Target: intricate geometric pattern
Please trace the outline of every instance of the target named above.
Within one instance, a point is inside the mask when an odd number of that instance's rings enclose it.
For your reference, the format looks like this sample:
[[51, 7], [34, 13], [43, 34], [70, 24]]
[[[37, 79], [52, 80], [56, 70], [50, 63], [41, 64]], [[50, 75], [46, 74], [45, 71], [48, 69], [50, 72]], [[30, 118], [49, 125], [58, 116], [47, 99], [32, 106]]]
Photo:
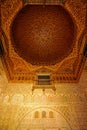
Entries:
[[[64, 3], [66, 4], [61, 4], [61, 0], [60, 2], [56, 0], [55, 1], [51, 0], [52, 1], [46, 0], [46, 5], [52, 5], [52, 7], [61, 7], [68, 16], [69, 14], [69, 18], [74, 21], [77, 34], [77, 36], [75, 32], [74, 34], [76, 37], [74, 40], [74, 47], [72, 43], [73, 50], [71, 47], [71, 49], [72, 52], [70, 53], [68, 52], [66, 56], [62, 58], [64, 58], [62, 61], [61, 56], [60, 58], [56, 60], [59, 62], [53, 61], [57, 64], [53, 65], [48, 65], [48, 61], [47, 63], [44, 59], [44, 63], [40, 62], [39, 61], [40, 64], [33, 65], [29, 62], [26, 62], [23, 58], [18, 55], [14, 49], [13, 42], [11, 39], [10, 31], [11, 29], [11, 25], [14, 20], [15, 16], [17, 16], [18, 11], [23, 8], [25, 6], [22, 2], [22, 0], [13, 0], [15, 1], [9, 0], [3, 0], [5, 1], [1, 2], [1, 36], [2, 34], [1, 39], [4, 47], [5, 53], [4, 58], [4, 62], [6, 66], [5, 69], [6, 70], [8, 79], [13, 82], [27, 82], [29, 83], [35, 80], [36, 82], [37, 78], [37, 75], [41, 73], [44, 74], [50, 74], [51, 78], [52, 81], [53, 79], [56, 83], [63, 82], [77, 82], [81, 74], [83, 66], [85, 61], [85, 57], [83, 57], [84, 43], [85, 45], [87, 34], [86, 27], [85, 29], [86, 23], [86, 4], [84, 3], [80, 0], [75, 1], [73, 0], [68, 0]], [[42, 0], [29, 0], [31, 3], [31, 5], [35, 5], [35, 6], [41, 2], [42, 4]], [[66, 46], [64, 44], [63, 50], [65, 50]], [[46, 60], [49, 61], [49, 59], [47, 56]], [[51, 24], [49, 29], [52, 29]], [[45, 8], [45, 6], [39, 5]], [[67, 14], [67, 10], [66, 12], [67, 9], [69, 13]], [[70, 44], [68, 43], [68, 48]], [[44, 53], [41, 52], [43, 56]], [[64, 54], [64, 51], [61, 52]], [[54, 28], [54, 24], [52, 24], [53, 26]], [[46, 42], [46, 38], [45, 36], [45, 40]], [[44, 46], [45, 48], [46, 46], [44, 44]], [[54, 20], [54, 22], [56, 18], [57, 19], [56, 17]], [[34, 27], [31, 28], [35, 29]], [[45, 53], [47, 54], [46, 50]], [[69, 27], [72, 28], [72, 27], [73, 26]], [[51, 36], [56, 36], [54, 35], [53, 35]], [[41, 41], [41, 39], [38, 40]], [[60, 62], [58, 61], [59, 59], [60, 61]], [[50, 44], [45, 44], [48, 45]], [[70, 52], [70, 49], [68, 49], [69, 50]]]
[[67, 11], [60, 6], [47, 5], [44, 7], [41, 5], [27, 5], [20, 11], [13, 22], [12, 29], [12, 36], [14, 41], [14, 45], [15, 49], [19, 55], [23, 57], [24, 59], [25, 60], [32, 64], [39, 65], [48, 65], [57, 63], [69, 55], [73, 48], [74, 35], [75, 31], [74, 24], [70, 16]]

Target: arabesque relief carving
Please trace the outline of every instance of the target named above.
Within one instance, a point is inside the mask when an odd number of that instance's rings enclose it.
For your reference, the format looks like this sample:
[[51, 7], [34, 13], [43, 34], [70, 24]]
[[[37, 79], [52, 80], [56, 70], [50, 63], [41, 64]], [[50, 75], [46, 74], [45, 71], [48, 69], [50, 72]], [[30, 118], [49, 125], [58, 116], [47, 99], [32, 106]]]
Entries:
[[[13, 81], [11, 82], [26, 82], [33, 79], [35, 80], [37, 79], [37, 75], [40, 72], [38, 71], [39, 69], [41, 73], [41, 69], [45, 68], [46, 69], [46, 73], [48, 73], [52, 75], [52, 78], [55, 74], [56, 78], [56, 82], [74, 82], [79, 81], [76, 79], [77, 77], [75, 72], [79, 69], [80, 73], [82, 69], [77, 67], [80, 66], [80, 64], [75, 68], [74, 64], [75, 64], [76, 59], [81, 59], [79, 55], [82, 54], [83, 49], [80, 50], [82, 51], [79, 51], [81, 45], [81, 48], [84, 48], [84, 44], [86, 40], [85, 37], [86, 37], [84, 33], [85, 26], [86, 10], [86, 4], [85, 4], [81, 1], [80, 0], [76, 1], [71, 0], [71, 1], [66, 0], [65, 4], [61, 5], [62, 6], [69, 12], [75, 24], [75, 27], [77, 31], [75, 32], [76, 36], [75, 42], [74, 40], [75, 45], [73, 48], [73, 50], [69, 56], [67, 57], [62, 61], [52, 66], [52, 65], [45, 66], [33, 65], [27, 62], [23, 59], [14, 51], [14, 47], [12, 43], [10, 32], [12, 23], [19, 10], [23, 8], [24, 5], [22, 1], [20, 0], [16, 1], [10, 1], [5, 0], [1, 5], [1, 18], [2, 20], [1, 25], [2, 29], [6, 36], [8, 41], [8, 49], [7, 54], [9, 57], [9, 61], [5, 55], [6, 64], [6, 68], [8, 69], [7, 75], [10, 75], [10, 78], [7, 78]], [[54, 4], [60, 4], [53, 1], [50, 1]], [[84, 38], [84, 40], [80, 40], [81, 38], [81, 34], [82, 36], [83, 34], [82, 39]], [[48, 2], [47, 0], [46, 2], [50, 4], [49, 0]], [[32, 2], [33, 5], [34, 3], [34, 1], [30, 1]], [[28, 77], [33, 77], [31, 78], [26, 78]], [[13, 63], [13, 66], [11, 67], [11, 66]], [[81, 66], [83, 66], [82, 64]], [[49, 71], [50, 69], [50, 73]], [[36, 73], [37, 71], [38, 73]], [[61, 71], [61, 75], [60, 73]], [[78, 77], [80, 77], [79, 75]], [[60, 2], [61, 4], [61, 1]], [[37, 3], [38, 5], [38, 2]], [[80, 46], [79, 45], [80, 43]], [[85, 57], [84, 58], [85, 60]], [[10, 70], [10, 73], [9, 71]]]

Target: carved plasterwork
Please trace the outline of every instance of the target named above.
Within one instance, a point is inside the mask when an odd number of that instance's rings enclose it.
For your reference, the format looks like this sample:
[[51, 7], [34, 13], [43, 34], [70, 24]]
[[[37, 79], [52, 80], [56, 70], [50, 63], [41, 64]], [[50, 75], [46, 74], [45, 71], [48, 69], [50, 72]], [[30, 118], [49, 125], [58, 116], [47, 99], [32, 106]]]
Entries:
[[[38, 129], [43, 129], [43, 127], [46, 128], [51, 129], [55, 128], [54, 129], [58, 128], [56, 129], [63, 130], [61, 129], [67, 130], [71, 130], [71, 129], [68, 123], [60, 113], [58, 113], [51, 109], [47, 108], [38, 108], [38, 109], [33, 110], [35, 111], [31, 111], [31, 113], [27, 113], [27, 114], [24, 118], [20, 123], [18, 127], [17, 126], [17, 130], [19, 130], [23, 128], [28, 129], [35, 129], [33, 128]], [[59, 118], [61, 123], [62, 121], [64, 127], [62, 127], [62, 123], [61, 125], [59, 125], [58, 121], [59, 123]], [[45, 109], [45, 111], [43, 110]]]
[[[75, 86], [70, 84], [59, 85], [55, 86], [57, 87], [57, 90], [55, 94], [50, 89], [46, 90], [45, 94], [39, 89], [40, 90], [35, 90], [33, 94], [32, 93], [31, 89], [32, 85], [28, 84], [9, 84], [4, 91], [0, 87], [0, 129], [4, 128], [4, 130], [23, 130], [23, 129], [19, 127], [23, 127], [22, 125], [26, 123], [26, 127], [25, 125], [26, 130], [31, 126], [32, 127], [36, 125], [34, 124], [38, 124], [35, 126], [39, 127], [41, 122], [43, 123], [47, 130], [47, 120], [49, 124], [48, 123], [49, 128], [50, 126], [60, 128], [64, 127], [64, 123], [66, 126], [68, 122], [69, 124], [69, 125], [72, 129], [72, 130], [80, 130], [79, 126], [79, 122], [82, 118], [84, 122], [81, 122], [81, 126], [86, 120], [86, 115], [85, 113], [87, 96], [86, 98], [84, 91], [82, 87], [78, 87], [78, 85]], [[66, 121], [66, 123], [60, 118], [59, 113]], [[44, 117], [43, 111], [47, 112], [46, 113], [46, 117]], [[37, 114], [35, 114], [38, 110], [39, 116], [37, 119]], [[56, 122], [55, 126], [51, 123], [53, 122], [51, 121]], [[53, 117], [51, 112], [51, 114], [50, 115], [50, 111], [53, 112]], [[61, 125], [62, 126], [58, 126], [57, 122]], [[84, 113], [84, 117], [83, 119], [82, 116]], [[59, 122], [60, 120], [61, 122], [60, 124]], [[45, 122], [46, 124], [46, 125], [44, 124]], [[41, 126], [42, 128], [44, 127], [42, 126]], [[84, 106], [85, 103], [85, 108]], [[67, 129], [70, 130], [71, 130], [71, 129]], [[39, 122], [40, 120], [40, 124]]]
[[[85, 85], [81, 80], [82, 85], [80, 84], [65, 84], [67, 83], [61, 84], [56, 84], [56, 90], [55, 94], [51, 89], [46, 89], [45, 94], [42, 91], [42, 89], [36, 89], [32, 95], [32, 84], [9, 83], [5, 83], [4, 70], [2, 63], [0, 60], [0, 130], [39, 130], [43, 130], [45, 126], [45, 130], [50, 130], [48, 129], [55, 130], [55, 128], [56, 127], [57, 130], [79, 130], [86, 129], [87, 127], [87, 118], [86, 120], [87, 114], [86, 115], [87, 109], [87, 83], [87, 79], [85, 83]], [[84, 76], [83, 79], [86, 79], [87, 75], [86, 77], [87, 73], [83, 73]], [[32, 128], [36, 125], [35, 129]], [[66, 120], [65, 122], [64, 124], [64, 120]], [[86, 65], [85, 68], [87, 65], [87, 64], [84, 65]], [[55, 126], [54, 126], [54, 122], [55, 124]], [[52, 129], [53, 126], [54, 128]], [[38, 115], [39, 113], [39, 117]], [[23, 127], [24, 125], [24, 129]], [[40, 127], [41, 125], [41, 129]]]
[[[29, 82], [37, 79], [37, 74], [40, 73], [46, 73], [51, 75], [51, 79], [52, 77], [55, 81], [56, 82], [76, 82], [79, 78], [85, 61], [82, 64], [82, 59], [86, 59], [85, 58], [83, 55], [83, 51], [84, 45], [86, 41], [86, 33], [85, 29], [86, 13], [86, 4], [79, 0], [75, 1], [73, 0], [67, 0], [64, 5], [63, 3], [62, 6], [68, 11], [72, 17], [76, 27], [76, 34], [75, 45], [73, 48], [73, 50], [70, 55], [60, 62], [54, 65], [42, 66], [37, 65], [33, 65], [27, 62], [18, 55], [14, 50], [14, 48], [11, 39], [10, 31], [11, 25], [18, 11], [24, 6], [24, 3], [27, 4], [30, 4], [22, 1], [23, 0], [13, 0], [15, 1], [10, 0], [6, 0], [1, 3], [1, 24], [2, 30], [1, 32], [2, 36], [2, 40], [4, 47], [6, 54], [5, 52], [4, 58], [6, 67], [8, 71], [6, 72], [9, 73], [10, 81], [15, 82], [23, 81], [24, 82], [28, 81]], [[52, 2], [46, 1], [48, 5], [49, 4], [61, 4], [61, 0], [60, 2], [56, 1], [57, 2], [51, 1]], [[31, 1], [31, 4], [38, 4], [38, 1]], [[54, 77], [56, 78], [53, 78]]]

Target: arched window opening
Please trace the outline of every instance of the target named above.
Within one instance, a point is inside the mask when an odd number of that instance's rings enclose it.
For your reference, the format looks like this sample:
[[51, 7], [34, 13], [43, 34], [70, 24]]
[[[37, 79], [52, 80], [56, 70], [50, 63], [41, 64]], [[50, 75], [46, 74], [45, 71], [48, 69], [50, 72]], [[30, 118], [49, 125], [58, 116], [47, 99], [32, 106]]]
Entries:
[[49, 118], [53, 118], [54, 116], [52, 111], [50, 111], [49, 114]]
[[39, 112], [37, 110], [35, 113], [35, 118], [39, 118]]
[[42, 111], [42, 118], [46, 118], [46, 112], [44, 111]]

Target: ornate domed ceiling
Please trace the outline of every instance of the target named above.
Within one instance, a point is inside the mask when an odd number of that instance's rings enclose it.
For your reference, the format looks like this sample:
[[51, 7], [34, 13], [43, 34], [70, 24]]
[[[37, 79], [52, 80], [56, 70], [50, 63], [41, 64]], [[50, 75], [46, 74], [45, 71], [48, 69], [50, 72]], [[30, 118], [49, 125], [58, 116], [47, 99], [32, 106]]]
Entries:
[[14, 82], [29, 83], [33, 83], [33, 82], [37, 84], [36, 82], [38, 78], [38, 75], [50, 75], [51, 85], [57, 83], [69, 83], [74, 82], [72, 83], [78, 82], [85, 62], [84, 50], [87, 39], [87, 23], [86, 25], [87, 17], [87, 7], [86, 9], [87, 4], [81, 0], [75, 1], [65, 0], [59, 1], [61, 0], [46, 0], [43, 4], [43, 0], [22, 0], [4, 0], [4, 2], [1, 2], [1, 13], [2, 11], [1, 20], [1, 26], [2, 24], [0, 31], [1, 35], [0, 35], [4, 50], [3, 63], [3, 65], [5, 69], [8, 80], [9, 81]]
[[12, 36], [13, 43], [15, 51], [25, 60], [30, 63], [34, 65], [52, 65], [58, 63], [70, 54], [73, 48], [74, 44], [74, 40], [75, 28], [72, 19], [69, 14], [62, 6], [58, 5], [48, 5], [44, 6], [40, 5], [28, 5], [24, 7], [23, 7], [21, 11], [17, 14], [12, 24], [11, 32]]

